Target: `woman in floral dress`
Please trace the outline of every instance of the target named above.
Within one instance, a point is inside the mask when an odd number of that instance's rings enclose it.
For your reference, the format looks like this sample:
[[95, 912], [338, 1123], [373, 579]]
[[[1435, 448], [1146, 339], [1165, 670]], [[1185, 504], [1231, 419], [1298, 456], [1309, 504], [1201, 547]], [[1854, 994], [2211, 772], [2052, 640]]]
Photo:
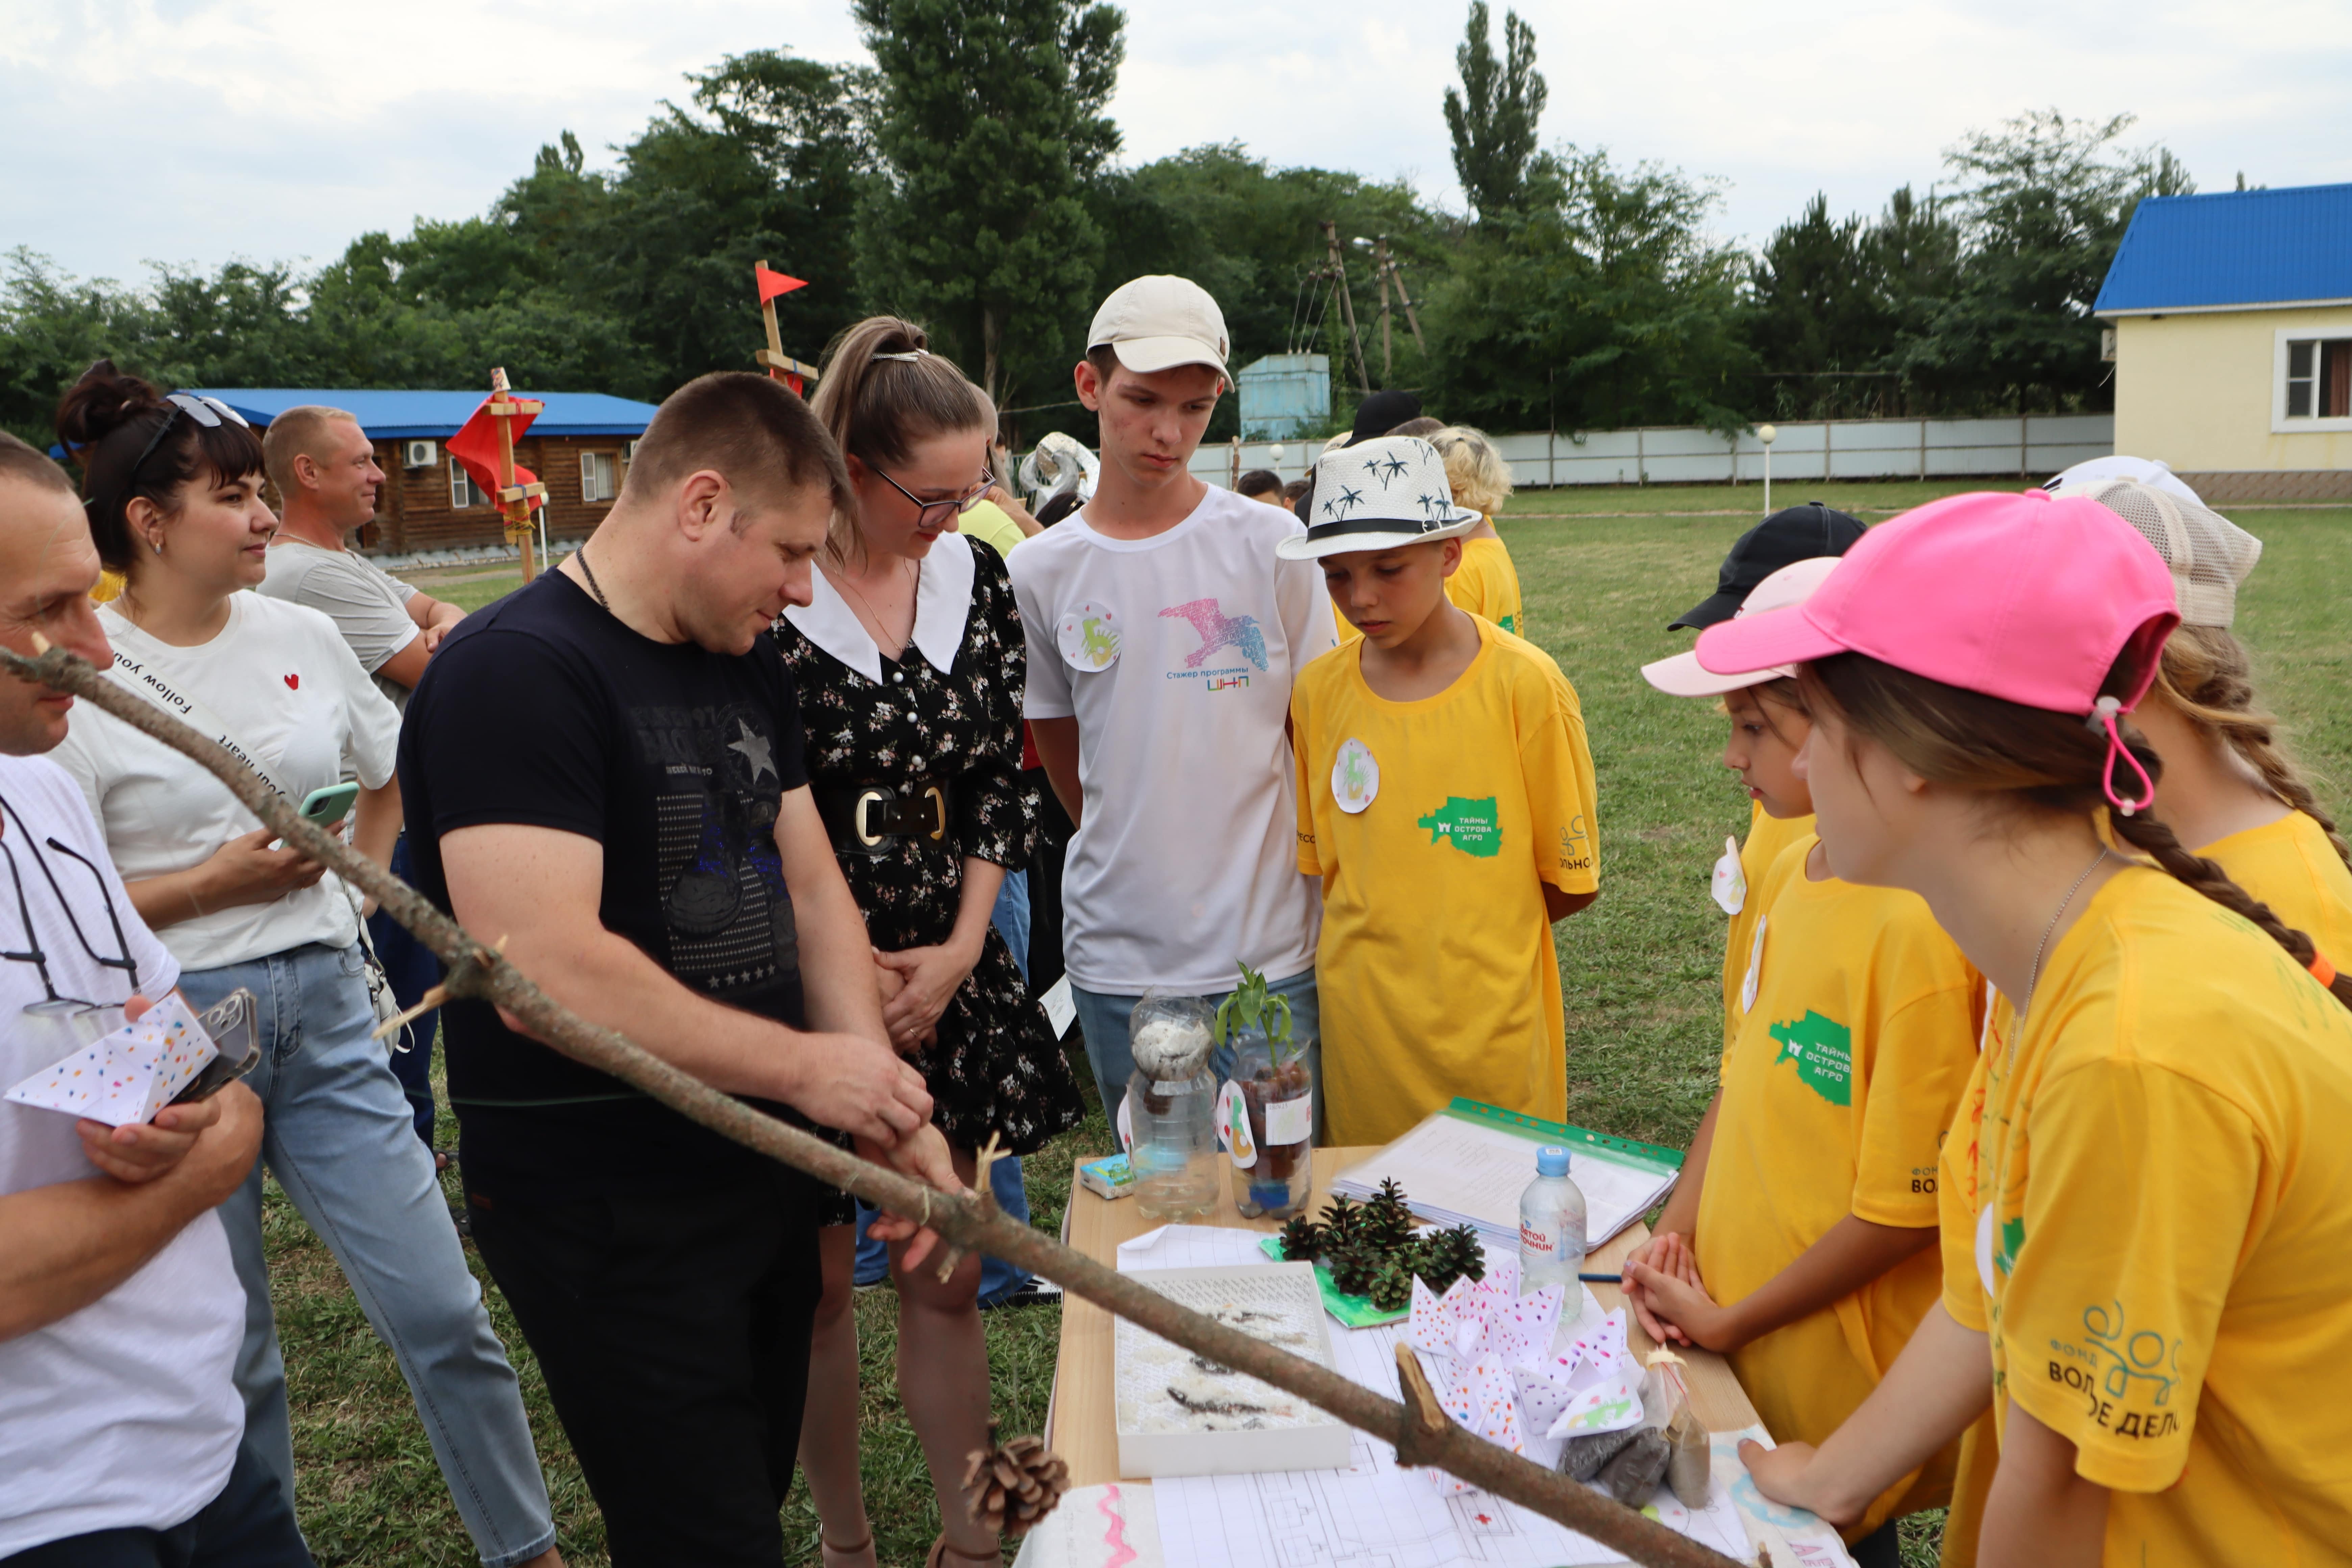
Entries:
[[[1020, 768], [1024, 642], [1008, 575], [998, 555], [956, 532], [956, 516], [990, 484], [986, 458], [995, 419], [990, 401], [949, 362], [928, 352], [920, 328], [881, 316], [851, 327], [831, 350], [812, 405], [842, 447], [859, 500], [856, 517], [838, 517], [813, 583], [813, 604], [789, 610], [773, 630], [799, 694], [814, 794], [868, 926], [892, 1044], [922, 1069], [962, 1179], [975, 1182], [975, 1152], [994, 1133], [1006, 1152], [1029, 1153], [1082, 1119], [1078, 1086], [990, 916], [1005, 872], [1030, 860], [1039, 803]], [[997, 1542], [967, 1518], [958, 1492], [966, 1454], [985, 1445], [990, 1379], [975, 1295], [982, 1259], [970, 1256], [942, 1284], [929, 1267], [902, 1270], [894, 1246], [900, 1395], [929, 1461], [944, 1523], [929, 1565], [999, 1563]], [[854, 1229], [845, 1222], [823, 1232], [824, 1296], [817, 1316], [801, 1448], [828, 1568], [860, 1568], [876, 1561], [859, 1486], [856, 1329], [850, 1308]]]

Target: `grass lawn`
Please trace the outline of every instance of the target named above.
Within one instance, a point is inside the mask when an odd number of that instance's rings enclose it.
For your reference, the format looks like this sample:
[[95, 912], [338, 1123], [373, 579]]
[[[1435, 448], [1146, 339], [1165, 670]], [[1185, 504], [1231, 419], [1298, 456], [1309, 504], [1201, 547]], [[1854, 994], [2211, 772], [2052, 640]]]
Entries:
[[[1531, 636], [1557, 656], [1581, 696], [1599, 776], [1605, 897], [1560, 928], [1572, 1121], [1596, 1129], [1679, 1145], [1714, 1091], [1722, 917], [1706, 895], [1707, 871], [1727, 834], [1745, 829], [1747, 802], [1715, 760], [1721, 721], [1706, 703], [1658, 697], [1640, 680], [1636, 665], [1688, 646], [1664, 622], [1711, 589], [1721, 552], [1753, 519], [1760, 490], [1748, 486], [1551, 492], [1517, 496], [1501, 521], [1525, 586]], [[321, 1563], [404, 1568], [474, 1562], [393, 1361], [373, 1338], [329, 1256], [273, 1189], [267, 1224], [276, 1303], [293, 1394], [302, 1521]], [[2255, 650], [2262, 688], [2282, 715], [2333, 810], [2352, 811], [2352, 645], [2341, 618], [2352, 571], [2352, 510], [2244, 510], [2237, 519], [2266, 541], [2264, 561], [2240, 597], [2239, 631]], [[885, 1563], [918, 1563], [938, 1525], [927, 1479], [897, 1398], [892, 1368], [895, 1299], [884, 1289], [859, 1297], [866, 1490]], [[528, 1349], [485, 1276], [492, 1313], [522, 1378], [570, 1562], [604, 1564], [602, 1526], [551, 1413]], [[998, 1410], [1009, 1432], [1039, 1430], [1051, 1386], [1059, 1310], [1044, 1307], [987, 1317]], [[1099, 1116], [1028, 1164], [1035, 1224], [1058, 1228], [1072, 1152], [1108, 1146]], [[1825, 487], [1797, 482], [1775, 500], [1890, 510], [1964, 487], [1902, 482]], [[459, 569], [416, 578], [425, 590], [475, 608], [513, 587], [515, 573]], [[797, 1490], [786, 1512], [789, 1562], [815, 1563], [814, 1517]], [[1911, 1562], [1933, 1562], [1934, 1522], [1926, 1519], [1906, 1546]], [[1731, 509], [1734, 515], [1670, 518], [1595, 514]], [[1527, 517], [1572, 507], [1587, 521]]]

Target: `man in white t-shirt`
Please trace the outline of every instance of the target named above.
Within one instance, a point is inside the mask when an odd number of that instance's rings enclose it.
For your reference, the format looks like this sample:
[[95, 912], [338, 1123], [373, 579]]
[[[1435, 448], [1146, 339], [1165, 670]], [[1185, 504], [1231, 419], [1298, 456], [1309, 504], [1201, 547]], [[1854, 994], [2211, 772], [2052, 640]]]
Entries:
[[[277, 1479], [243, 1447], [243, 1403], [231, 1380], [247, 1308], [215, 1207], [239, 1188], [260, 1146], [261, 1108], [240, 1083], [205, 1101], [162, 1110], [149, 1124], [116, 1128], [0, 1100], [0, 1560], [42, 1568], [157, 1564], [307, 1568], [310, 1562]], [[134, 910], [77, 785], [40, 755], [62, 741], [73, 699], [0, 673], [0, 1089], [47, 1068], [121, 1019], [131, 996], [162, 997], [177, 984], [178, 966]], [[0, 433], [0, 645], [29, 655], [37, 635], [106, 667], [111, 658], [87, 597], [100, 567], [82, 511], [62, 471], [16, 438]]]
[[261, 593], [327, 613], [386, 696], [402, 708], [443, 637], [464, 616], [463, 610], [400, 582], [347, 546], [348, 536], [373, 520], [385, 475], [373, 459], [373, 445], [352, 414], [320, 405], [301, 405], [284, 411], [272, 421], [263, 440], [267, 472], [281, 499], [280, 530], [271, 543]]
[[1302, 530], [1296, 518], [1194, 479], [1187, 467], [1228, 380], [1223, 313], [1206, 291], [1183, 278], [1140, 277], [1112, 293], [1095, 316], [1087, 358], [1074, 369], [1079, 400], [1100, 415], [1101, 471], [1096, 494], [1082, 510], [1017, 547], [1009, 561], [1028, 646], [1025, 714], [1050, 783], [1077, 827], [1064, 878], [1066, 966], [1106, 1112], [1116, 1116], [1132, 1072], [1128, 1014], [1146, 990], [1223, 998], [1247, 964], [1290, 1001], [1296, 1039], [1313, 1042], [1317, 1019], [1314, 965], [1319, 912], [1312, 885], [1295, 869], [1295, 768], [1286, 727], [1296, 670], [1337, 645], [1333, 612], [1318, 574], [1302, 563], [1276, 562], [1274, 543]]
[[[280, 527], [268, 550], [262, 594], [320, 611], [328, 616], [378, 688], [401, 710], [445, 634], [464, 617], [462, 609], [411, 587], [348, 547], [348, 538], [373, 519], [385, 475], [373, 459], [373, 445], [352, 414], [322, 405], [298, 405], [277, 416], [264, 437], [265, 469], [281, 499]], [[368, 916], [369, 937], [402, 1009], [412, 1009], [443, 975], [436, 955], [384, 912]], [[438, 1010], [415, 1015], [391, 1059], [419, 1138], [429, 1148], [435, 1147], [436, 1113], [430, 1076]], [[404, 835], [393, 848], [389, 868], [402, 880], [413, 880]], [[436, 1163], [446, 1168], [447, 1156], [436, 1152]]]

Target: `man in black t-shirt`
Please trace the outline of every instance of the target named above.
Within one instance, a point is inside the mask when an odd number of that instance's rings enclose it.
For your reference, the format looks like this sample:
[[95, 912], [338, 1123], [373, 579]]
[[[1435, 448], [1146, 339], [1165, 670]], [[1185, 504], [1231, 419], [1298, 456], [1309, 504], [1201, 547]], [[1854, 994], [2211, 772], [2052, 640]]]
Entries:
[[[556, 570], [460, 624], [428, 666], [406, 711], [400, 769], [419, 888], [480, 936], [507, 936], [506, 955], [559, 1002], [758, 1109], [853, 1133], [866, 1154], [951, 1191], [957, 1184], [920, 1077], [887, 1046], [867, 936], [810, 796], [794, 693], [767, 629], [786, 605], [809, 603], [811, 563], [848, 487], [839, 456], [803, 404], [772, 379], [719, 374], [694, 381], [666, 401], [640, 442], [616, 505], [585, 546]], [[778, 1513], [791, 1478], [817, 1289], [817, 1184], [701, 1128], [635, 1090], [508, 1027], [492, 1005], [468, 1000], [444, 1012], [448, 1076], [474, 1238], [531, 1346], [607, 1524], [614, 1563], [777, 1564], [782, 1552]], [[911, 1221], [886, 1218], [877, 1234], [915, 1236]]]

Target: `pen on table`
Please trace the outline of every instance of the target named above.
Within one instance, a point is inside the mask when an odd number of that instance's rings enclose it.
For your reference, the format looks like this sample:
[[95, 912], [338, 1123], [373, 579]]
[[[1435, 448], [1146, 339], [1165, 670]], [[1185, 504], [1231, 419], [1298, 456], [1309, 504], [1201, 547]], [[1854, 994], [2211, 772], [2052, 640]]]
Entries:
[[1590, 1283], [1622, 1284], [1622, 1277], [1621, 1273], [1608, 1272], [1580, 1272], [1578, 1276], [1580, 1282]]

